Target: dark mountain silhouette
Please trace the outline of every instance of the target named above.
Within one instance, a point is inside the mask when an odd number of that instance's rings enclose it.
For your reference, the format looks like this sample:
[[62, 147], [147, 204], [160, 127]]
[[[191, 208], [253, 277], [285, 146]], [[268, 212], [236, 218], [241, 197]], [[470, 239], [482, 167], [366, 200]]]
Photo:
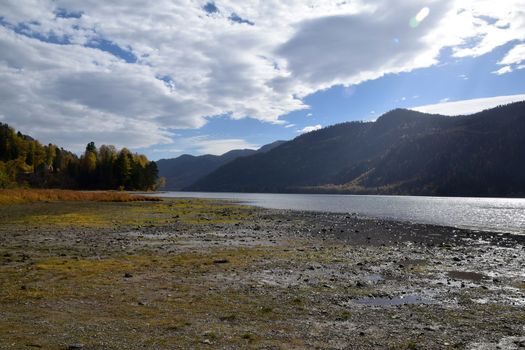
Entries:
[[409, 110], [399, 109], [388, 112], [374, 122], [353, 122], [340, 124], [302, 135], [265, 153], [238, 158], [222, 166], [185, 189], [207, 191], [360, 193], [465, 196], [525, 196], [525, 102], [518, 102], [466, 116], [451, 117], [427, 114]]
[[263, 146], [257, 150], [248, 149], [234, 150], [230, 151], [219, 156], [207, 154], [208, 155], [194, 156], [185, 154], [173, 159], [162, 159], [156, 162], [159, 170], [159, 176], [166, 177], [166, 184], [165, 189], [170, 190], [180, 190], [192, 184], [199, 179], [207, 175], [221, 166], [237, 158], [267, 152], [285, 142], [283, 141], [277, 141]]

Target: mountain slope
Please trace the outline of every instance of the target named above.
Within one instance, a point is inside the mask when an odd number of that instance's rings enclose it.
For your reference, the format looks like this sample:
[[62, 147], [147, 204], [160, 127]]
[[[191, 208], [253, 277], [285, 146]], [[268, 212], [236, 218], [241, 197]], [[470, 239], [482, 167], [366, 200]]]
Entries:
[[296, 192], [388, 193], [395, 194], [516, 196], [525, 194], [525, 118], [525, 102], [520, 102], [477, 113], [470, 116], [447, 117], [399, 109], [386, 113], [375, 122], [356, 122], [340, 124], [303, 135], [266, 153], [236, 159], [212, 172], [188, 188], [192, 190], [212, 191]]
[[254, 154], [267, 152], [285, 142], [283, 141], [275, 141], [273, 143], [263, 146], [258, 150], [245, 149], [239, 150], [233, 150], [219, 156], [215, 155], [210, 155], [194, 156], [185, 154], [173, 159], [162, 159], [156, 162], [159, 169], [159, 176], [166, 177], [166, 184], [165, 189], [170, 190], [180, 190], [192, 184], [197, 180], [207, 175], [223, 165], [237, 158], [248, 156]]

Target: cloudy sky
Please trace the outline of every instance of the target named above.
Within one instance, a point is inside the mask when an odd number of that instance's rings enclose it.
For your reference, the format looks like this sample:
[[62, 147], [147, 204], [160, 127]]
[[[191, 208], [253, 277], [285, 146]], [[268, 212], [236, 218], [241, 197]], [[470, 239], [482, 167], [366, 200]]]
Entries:
[[372, 120], [390, 109], [402, 107], [437, 113], [461, 114], [525, 98], [525, 0], [438, 0], [374, 0], [366, 1], [282, 0], [204, 1], [178, 0], [1, 0], [0, 5], [0, 120], [46, 143], [51, 142], [78, 152], [89, 142], [112, 144], [147, 154], [151, 159], [168, 158], [183, 154], [221, 153], [236, 148], [254, 148], [279, 139], [290, 139], [302, 133], [348, 120]]

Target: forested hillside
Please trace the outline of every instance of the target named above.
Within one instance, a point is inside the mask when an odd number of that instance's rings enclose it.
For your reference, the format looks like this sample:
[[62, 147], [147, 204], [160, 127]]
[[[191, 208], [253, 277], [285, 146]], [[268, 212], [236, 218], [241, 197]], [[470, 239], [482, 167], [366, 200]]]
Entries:
[[432, 195], [463, 196], [525, 196], [525, 102], [519, 102], [466, 116], [449, 117], [399, 109], [386, 113], [374, 122], [354, 122], [340, 124], [302, 135], [266, 153], [237, 159], [223, 166], [186, 189], [191, 190], [212, 191], [354, 193]]
[[223, 165], [236, 158], [253, 154], [256, 150], [244, 149], [242, 150], [234, 150], [219, 156], [209, 154], [196, 156], [185, 154], [173, 159], [162, 159], [156, 162], [159, 169], [160, 175], [166, 179], [166, 190], [179, 190], [192, 184], [197, 180], [210, 173]]
[[267, 152], [276, 147], [286, 142], [284, 141], [276, 141], [259, 148], [258, 150], [246, 149], [233, 150], [221, 155], [214, 155], [208, 154], [199, 156], [195, 156], [186, 154], [180, 156], [176, 158], [168, 159], [162, 159], [156, 162], [159, 169], [159, 174], [166, 179], [166, 184], [165, 189], [170, 190], [180, 190], [192, 184], [201, 178], [207, 175], [223, 165], [231, 161], [240, 157], [244, 157], [255, 154]]
[[148, 160], [144, 155], [134, 154], [125, 148], [118, 150], [113, 146], [103, 144], [98, 150], [93, 142], [88, 144], [83, 155], [79, 157], [73, 153], [52, 144], [44, 145], [31, 137], [16, 131], [7, 125], [0, 123], [0, 188], [19, 186], [58, 188], [105, 189], [147, 190], [154, 189], [157, 183], [158, 172], [156, 164]]

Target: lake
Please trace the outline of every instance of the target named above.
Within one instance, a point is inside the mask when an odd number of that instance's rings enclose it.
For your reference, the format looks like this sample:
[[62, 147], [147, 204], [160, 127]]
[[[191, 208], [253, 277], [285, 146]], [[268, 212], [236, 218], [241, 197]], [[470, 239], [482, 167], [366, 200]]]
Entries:
[[292, 194], [244, 193], [171, 192], [161, 192], [161, 196], [170, 197], [204, 198], [233, 200], [242, 203], [267, 208], [346, 213], [355, 213], [365, 216], [456, 227], [487, 231], [508, 232], [519, 234], [525, 234], [525, 199], [505, 198], [478, 198], [444, 197], [402, 196], [357, 195]]

